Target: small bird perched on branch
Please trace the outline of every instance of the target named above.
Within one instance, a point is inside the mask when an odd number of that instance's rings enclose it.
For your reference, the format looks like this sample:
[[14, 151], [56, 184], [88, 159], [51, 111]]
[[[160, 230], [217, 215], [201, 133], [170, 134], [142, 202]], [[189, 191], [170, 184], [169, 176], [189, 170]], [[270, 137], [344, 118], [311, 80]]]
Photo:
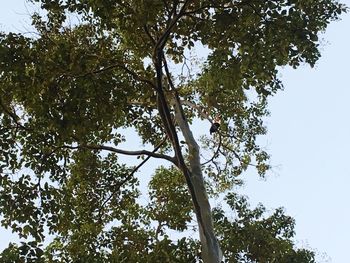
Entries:
[[219, 115], [215, 117], [212, 124], [210, 128], [210, 134], [217, 132], [220, 126], [221, 121], [221, 117]]

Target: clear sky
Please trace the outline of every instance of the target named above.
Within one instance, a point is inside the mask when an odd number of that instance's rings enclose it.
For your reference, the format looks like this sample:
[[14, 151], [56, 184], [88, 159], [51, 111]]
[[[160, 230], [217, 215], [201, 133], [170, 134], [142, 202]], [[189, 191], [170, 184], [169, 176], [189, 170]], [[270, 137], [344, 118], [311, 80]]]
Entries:
[[[262, 141], [272, 156], [271, 164], [275, 167], [266, 180], [258, 179], [256, 174], [252, 172], [245, 175], [246, 184], [240, 191], [248, 195], [252, 204], [261, 202], [271, 210], [280, 206], [285, 207], [287, 213], [296, 219], [296, 236], [299, 246], [315, 249], [318, 253], [319, 262], [349, 263], [348, 247], [350, 243], [350, 138], [350, 86], [349, 82], [350, 72], [350, 13], [343, 16], [342, 21], [332, 23], [323, 37], [322, 56], [314, 69], [304, 66], [296, 70], [286, 68], [281, 71], [281, 76], [286, 89], [273, 98], [270, 105], [271, 117], [267, 120], [268, 134]], [[0, 14], [0, 30], [26, 32], [26, 26], [30, 23], [24, 0], [2, 0]], [[10, 232], [0, 229], [0, 251], [4, 248], [11, 237]], [[342, 2], [350, 6], [350, 0], [343, 0]]]

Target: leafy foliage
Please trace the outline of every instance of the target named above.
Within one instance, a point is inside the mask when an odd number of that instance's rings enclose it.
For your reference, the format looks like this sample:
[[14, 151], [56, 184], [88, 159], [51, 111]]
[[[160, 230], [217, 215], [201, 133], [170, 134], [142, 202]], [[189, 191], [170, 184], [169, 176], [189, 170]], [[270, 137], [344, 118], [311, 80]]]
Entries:
[[[262, 177], [269, 168], [269, 156], [257, 143], [257, 137], [267, 132], [262, 120], [268, 115], [267, 100], [283, 87], [277, 75], [279, 67], [287, 65], [296, 67], [303, 63], [314, 65], [320, 56], [318, 36], [332, 20], [337, 20], [347, 7], [332, 0], [269, 0], [265, 1], [197, 0], [174, 1], [136, 0], [67, 0], [61, 1], [31, 0], [40, 5], [47, 15], [32, 14], [32, 22], [37, 34], [30, 36], [12, 33], [0, 33], [0, 209], [3, 226], [10, 228], [26, 241], [18, 245], [11, 244], [0, 255], [1, 262], [198, 262], [203, 255], [199, 252], [200, 244], [195, 238], [181, 236], [191, 232], [194, 215], [198, 216], [203, 208], [199, 206], [191, 187], [192, 180], [198, 183], [204, 177], [207, 183], [201, 190], [205, 199], [207, 190], [211, 196], [219, 196], [241, 181], [239, 177], [249, 166], [255, 166]], [[221, 208], [215, 209], [213, 215], [216, 230], [227, 262], [314, 262], [313, 252], [293, 248], [294, 221], [279, 209], [266, 218], [262, 205], [250, 211], [245, 198], [230, 193], [225, 200], [237, 216], [232, 221]], [[220, 131], [212, 137], [202, 136], [202, 152], [210, 153], [211, 158], [200, 165], [196, 143], [189, 133], [188, 124], [197, 119], [210, 121], [217, 115], [221, 116]], [[143, 205], [136, 172], [152, 157], [171, 161], [171, 167], [158, 167], [149, 182], [148, 203]], [[186, 66], [187, 54], [200, 46], [206, 48], [209, 53], [203, 64], [188, 69], [190, 77], [171, 67]], [[129, 128], [136, 131], [143, 144], [155, 150], [120, 150], [126, 141]], [[133, 166], [122, 162], [119, 156], [123, 155], [146, 156]], [[72, 16], [78, 16], [80, 22], [73, 26], [66, 26], [66, 20]], [[175, 136], [181, 130], [186, 140], [180, 145]], [[47, 233], [54, 238], [47, 246], [43, 245]], [[175, 232], [179, 238], [168, 236]]]
[[314, 253], [305, 249], [294, 249], [294, 245], [292, 241], [294, 234], [294, 220], [290, 216], [286, 216], [282, 208], [277, 208], [271, 216], [264, 217], [265, 211], [265, 207], [261, 205], [252, 210], [250, 209], [246, 198], [232, 193], [229, 193], [226, 198], [227, 203], [237, 216], [232, 221], [227, 217], [222, 209], [216, 209], [214, 213], [214, 219], [217, 225], [217, 231], [222, 241], [222, 245], [225, 252], [227, 262], [315, 262]]

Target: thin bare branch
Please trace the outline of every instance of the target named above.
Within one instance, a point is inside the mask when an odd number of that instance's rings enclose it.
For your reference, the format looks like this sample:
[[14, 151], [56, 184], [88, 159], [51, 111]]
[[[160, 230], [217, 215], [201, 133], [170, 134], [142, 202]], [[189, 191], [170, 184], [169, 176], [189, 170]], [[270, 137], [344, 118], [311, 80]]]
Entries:
[[83, 149], [100, 150], [104, 150], [120, 154], [132, 156], [137, 156], [146, 155], [155, 158], [164, 159], [176, 164], [175, 158], [167, 155], [145, 150], [133, 151], [124, 150], [116, 148], [111, 146], [99, 145], [81, 145], [75, 146], [65, 145], [60, 147], [61, 148], [74, 149]]

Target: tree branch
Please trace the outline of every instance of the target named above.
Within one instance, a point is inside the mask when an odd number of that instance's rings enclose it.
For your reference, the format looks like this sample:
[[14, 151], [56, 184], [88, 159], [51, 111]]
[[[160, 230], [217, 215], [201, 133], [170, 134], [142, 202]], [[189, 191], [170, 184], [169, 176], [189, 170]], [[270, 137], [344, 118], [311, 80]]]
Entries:
[[83, 149], [100, 150], [104, 150], [116, 153], [125, 155], [134, 156], [146, 155], [150, 157], [161, 159], [164, 159], [169, 161], [176, 165], [176, 159], [173, 157], [167, 155], [145, 150], [133, 151], [124, 150], [116, 148], [111, 146], [99, 145], [81, 145], [75, 146], [63, 145], [65, 146], [61, 146], [58, 148], [75, 149]]
[[[134, 168], [125, 178], [125, 179], [120, 182], [116, 187], [117, 187], [106, 200], [102, 203], [101, 208], [103, 208], [106, 204], [106, 203], [110, 201], [110, 200], [120, 189], [128, 180], [130, 180], [133, 175], [152, 157], [149, 154], [146, 158], [135, 167]], [[152, 153], [156, 153], [160, 148], [166, 141], [167, 138], [165, 137], [154, 149], [152, 152]], [[101, 219], [101, 211], [100, 209], [99, 216]]]
[[73, 75], [68, 75], [66, 76], [77, 78], [81, 78], [85, 77], [89, 75], [98, 74], [106, 71], [111, 70], [115, 68], [119, 68], [123, 70], [127, 73], [131, 75], [137, 80], [145, 83], [149, 85], [153, 88], [155, 88], [155, 84], [151, 81], [145, 78], [141, 77], [141, 76], [124, 65], [119, 63], [115, 63], [115, 64], [110, 65], [103, 68], [90, 71], [80, 75], [75, 76]]

